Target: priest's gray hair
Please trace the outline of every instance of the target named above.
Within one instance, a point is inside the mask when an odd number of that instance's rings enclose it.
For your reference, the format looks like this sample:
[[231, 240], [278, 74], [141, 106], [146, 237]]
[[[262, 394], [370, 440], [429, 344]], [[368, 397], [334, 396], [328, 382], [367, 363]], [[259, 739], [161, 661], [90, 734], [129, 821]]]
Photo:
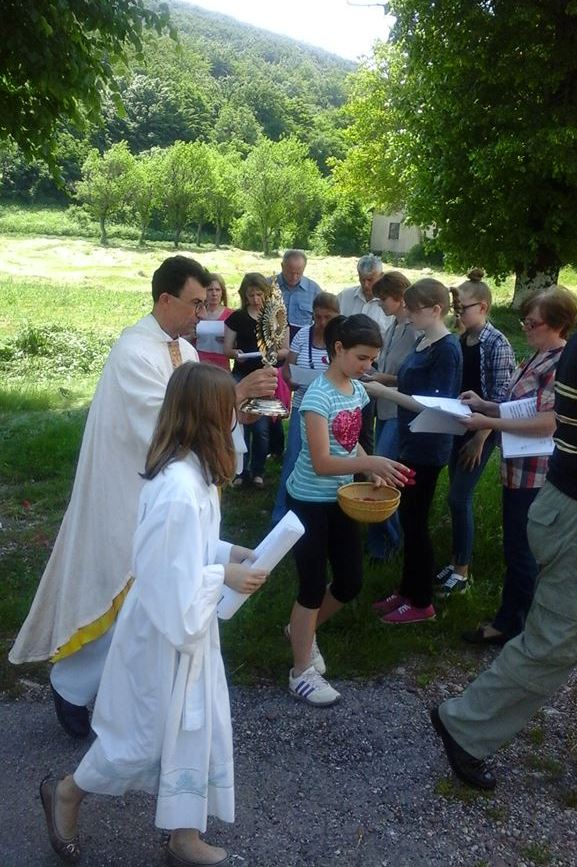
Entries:
[[381, 273], [383, 269], [383, 265], [381, 259], [372, 253], [361, 256], [357, 263], [357, 270], [359, 274], [367, 276], [375, 272]]

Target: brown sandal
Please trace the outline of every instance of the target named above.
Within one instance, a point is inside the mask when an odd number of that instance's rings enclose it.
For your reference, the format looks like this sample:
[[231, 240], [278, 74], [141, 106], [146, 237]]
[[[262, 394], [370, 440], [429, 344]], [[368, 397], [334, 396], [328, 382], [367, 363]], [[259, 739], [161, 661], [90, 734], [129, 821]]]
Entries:
[[171, 849], [169, 844], [168, 844], [165, 851], [166, 855], [166, 862], [169, 867], [225, 867], [231, 863], [227, 852], [224, 858], [217, 862], [208, 862], [188, 859], [184, 859], [179, 856]]
[[78, 837], [76, 836], [68, 840], [63, 839], [58, 832], [55, 819], [55, 802], [56, 788], [59, 781], [53, 777], [47, 776], [41, 781], [39, 789], [42, 805], [44, 810], [49, 838], [52, 847], [56, 854], [64, 861], [71, 863], [77, 863], [81, 857], [81, 852]]

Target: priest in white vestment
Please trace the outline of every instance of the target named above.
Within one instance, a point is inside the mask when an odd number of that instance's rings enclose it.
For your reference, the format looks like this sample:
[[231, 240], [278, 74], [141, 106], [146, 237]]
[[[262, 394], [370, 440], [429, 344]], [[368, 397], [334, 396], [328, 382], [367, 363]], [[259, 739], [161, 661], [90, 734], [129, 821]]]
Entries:
[[[199, 360], [196, 351], [182, 336], [190, 333], [205, 302], [209, 274], [198, 262], [182, 255], [167, 258], [154, 273], [152, 281], [153, 312], [125, 330], [112, 348], [99, 381], [88, 416], [70, 502], [49, 560], [27, 618], [10, 653], [10, 662], [18, 663], [52, 659], [51, 681], [58, 718], [69, 735], [85, 738], [90, 730], [87, 705], [96, 695], [115, 621], [128, 590], [131, 549], [144, 460], [172, 369], [187, 360]], [[276, 371], [259, 371], [259, 381], [243, 382], [236, 388], [239, 401], [252, 395], [272, 397], [276, 384]]]

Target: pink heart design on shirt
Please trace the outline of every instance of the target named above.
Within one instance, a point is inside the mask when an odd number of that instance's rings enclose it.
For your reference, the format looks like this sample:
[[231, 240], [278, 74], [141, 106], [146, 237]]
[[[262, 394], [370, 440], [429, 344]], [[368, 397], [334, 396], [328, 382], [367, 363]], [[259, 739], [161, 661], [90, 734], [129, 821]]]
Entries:
[[357, 444], [362, 424], [362, 414], [359, 407], [354, 410], [341, 410], [335, 417], [332, 423], [332, 431], [336, 441], [350, 453]]

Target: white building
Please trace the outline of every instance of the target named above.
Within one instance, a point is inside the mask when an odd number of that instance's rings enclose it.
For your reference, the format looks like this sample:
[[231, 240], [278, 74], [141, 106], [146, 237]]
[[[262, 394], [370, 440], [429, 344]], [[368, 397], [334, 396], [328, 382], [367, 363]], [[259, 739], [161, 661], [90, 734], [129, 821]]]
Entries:
[[400, 255], [404, 255], [414, 246], [422, 243], [425, 231], [415, 226], [408, 226], [404, 220], [404, 214], [400, 212], [391, 214], [385, 214], [373, 212], [370, 247], [373, 253], [392, 253]]

